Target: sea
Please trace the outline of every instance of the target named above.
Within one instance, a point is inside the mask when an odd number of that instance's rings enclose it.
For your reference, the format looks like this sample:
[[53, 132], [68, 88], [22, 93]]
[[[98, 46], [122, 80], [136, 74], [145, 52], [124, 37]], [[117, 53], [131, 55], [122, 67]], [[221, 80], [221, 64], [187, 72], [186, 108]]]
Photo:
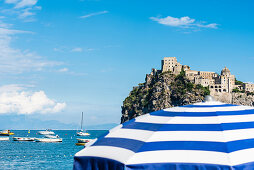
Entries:
[[12, 136], [21, 137], [43, 137], [37, 133], [40, 130], [31, 130], [29, 134], [27, 130], [11, 130], [16, 134], [11, 136], [9, 141], [0, 141], [0, 169], [55, 169], [64, 170], [73, 169], [73, 162], [75, 153], [76, 153], [84, 148], [84, 146], [76, 146], [77, 140], [76, 138], [89, 138], [93, 139], [104, 135], [109, 131], [105, 130], [90, 130], [86, 131], [91, 135], [88, 137], [76, 137], [76, 130], [54, 130], [55, 134], [59, 135], [63, 140], [61, 143], [49, 143], [33, 142], [25, 141], [21, 142], [12, 140]]

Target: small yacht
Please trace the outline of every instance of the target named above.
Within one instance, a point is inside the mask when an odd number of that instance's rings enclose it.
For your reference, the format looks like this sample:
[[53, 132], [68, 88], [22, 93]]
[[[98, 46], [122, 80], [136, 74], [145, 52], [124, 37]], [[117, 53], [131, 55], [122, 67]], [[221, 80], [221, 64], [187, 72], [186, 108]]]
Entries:
[[42, 142], [49, 143], [62, 142], [62, 138], [35, 138], [34, 141], [37, 142]]
[[77, 136], [89, 136], [90, 134], [86, 132], [80, 131], [78, 133], [77, 131]]
[[77, 138], [78, 143], [87, 143], [91, 141], [91, 139], [87, 139]]
[[0, 136], [5, 136], [14, 135], [14, 133], [9, 130], [3, 130], [1, 131], [0, 132]]
[[50, 129], [46, 129], [46, 131], [38, 131], [38, 134], [43, 135], [54, 135], [55, 133]]
[[0, 141], [9, 141], [9, 137], [0, 137]]
[[13, 137], [13, 141], [34, 141], [35, 138], [29, 137]]
[[83, 122], [83, 113], [82, 111], [81, 125], [81, 130], [77, 132], [77, 136], [89, 136], [90, 134], [86, 132], [84, 132], [82, 128]]

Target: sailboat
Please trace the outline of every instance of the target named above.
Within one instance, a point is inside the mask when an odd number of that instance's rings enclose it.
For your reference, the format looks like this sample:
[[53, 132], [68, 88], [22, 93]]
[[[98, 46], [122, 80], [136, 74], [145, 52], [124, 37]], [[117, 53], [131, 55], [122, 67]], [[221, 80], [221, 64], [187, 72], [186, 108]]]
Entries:
[[83, 131], [82, 127], [83, 123], [83, 113], [82, 111], [81, 125], [81, 130], [77, 132], [77, 136], [89, 136], [90, 134], [84, 131]]

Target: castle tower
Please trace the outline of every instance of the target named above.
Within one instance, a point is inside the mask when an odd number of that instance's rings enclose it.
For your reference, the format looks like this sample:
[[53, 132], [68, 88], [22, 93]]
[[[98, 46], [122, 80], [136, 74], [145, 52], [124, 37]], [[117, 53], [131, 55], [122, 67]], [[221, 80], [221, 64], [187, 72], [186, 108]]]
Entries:
[[224, 92], [226, 92], [231, 93], [234, 88], [235, 84], [235, 77], [233, 74], [232, 76], [230, 71], [226, 66], [221, 72], [220, 80], [223, 93]]

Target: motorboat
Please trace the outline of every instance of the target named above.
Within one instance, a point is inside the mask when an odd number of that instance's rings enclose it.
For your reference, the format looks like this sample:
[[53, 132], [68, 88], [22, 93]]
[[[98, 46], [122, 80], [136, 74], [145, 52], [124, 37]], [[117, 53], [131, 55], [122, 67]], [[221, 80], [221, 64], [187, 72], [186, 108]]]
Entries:
[[55, 134], [51, 129], [47, 129], [44, 131], [38, 131], [38, 134], [43, 135], [54, 135]]
[[44, 135], [45, 138], [51, 138], [56, 139], [54, 138], [59, 138], [59, 136], [57, 135]]
[[91, 141], [93, 139], [87, 139], [77, 138], [78, 143], [87, 143]]
[[84, 146], [90, 142], [94, 141], [96, 139], [89, 139], [77, 138], [78, 143], [77, 141], [76, 145], [79, 146]]
[[34, 141], [35, 138], [29, 137], [13, 137], [13, 141]]
[[42, 142], [49, 143], [62, 142], [62, 138], [35, 138], [34, 141], [37, 142]]
[[3, 130], [0, 132], [0, 136], [5, 136], [14, 135], [14, 133], [9, 130]]
[[81, 130], [77, 132], [77, 136], [89, 136], [90, 134], [84, 131], [83, 131], [82, 127], [83, 123], [83, 113], [82, 111], [81, 124]]
[[0, 141], [8, 141], [9, 139], [9, 137], [0, 137]]

